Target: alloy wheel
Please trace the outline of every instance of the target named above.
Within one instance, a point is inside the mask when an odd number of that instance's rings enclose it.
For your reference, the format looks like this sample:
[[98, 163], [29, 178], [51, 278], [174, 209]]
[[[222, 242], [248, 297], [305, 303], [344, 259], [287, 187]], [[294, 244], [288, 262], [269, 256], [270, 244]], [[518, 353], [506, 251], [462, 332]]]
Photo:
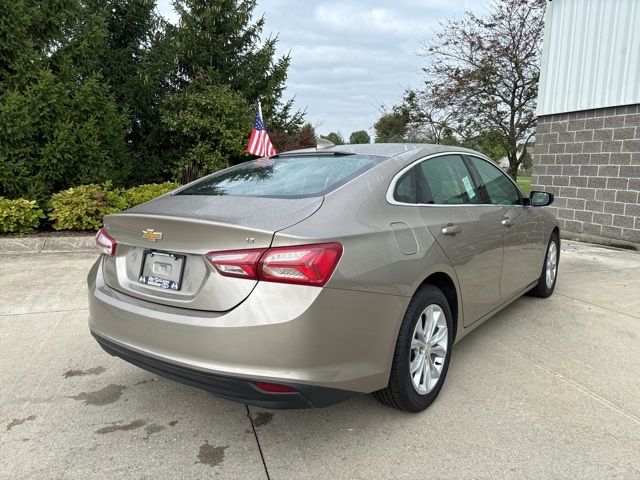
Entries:
[[548, 289], [552, 288], [556, 277], [557, 271], [557, 265], [558, 255], [557, 244], [555, 241], [551, 241], [548, 248], [547, 256], [545, 277], [546, 279], [546, 285]]
[[434, 389], [440, 378], [448, 349], [448, 332], [446, 316], [442, 308], [436, 304], [431, 304], [424, 309], [416, 323], [412, 338], [409, 362], [409, 371], [414, 389], [421, 395], [426, 395]]

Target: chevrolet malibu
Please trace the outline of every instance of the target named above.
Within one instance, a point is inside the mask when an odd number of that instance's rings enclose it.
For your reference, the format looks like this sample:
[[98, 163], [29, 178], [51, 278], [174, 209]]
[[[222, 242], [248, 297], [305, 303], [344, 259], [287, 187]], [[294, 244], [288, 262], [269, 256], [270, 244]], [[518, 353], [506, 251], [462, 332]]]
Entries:
[[132, 209], [106, 217], [95, 239], [102, 253], [88, 275], [91, 332], [105, 351], [158, 375], [208, 391], [223, 398], [271, 408], [324, 407], [371, 391], [383, 404], [417, 413], [433, 403], [445, 381], [454, 343], [523, 294], [548, 297], [555, 289], [561, 240], [556, 219], [545, 207], [554, 200], [550, 193], [534, 192], [528, 197], [495, 164], [477, 152], [456, 147], [412, 144], [341, 145], [297, 151], [249, 162], [217, 172]]

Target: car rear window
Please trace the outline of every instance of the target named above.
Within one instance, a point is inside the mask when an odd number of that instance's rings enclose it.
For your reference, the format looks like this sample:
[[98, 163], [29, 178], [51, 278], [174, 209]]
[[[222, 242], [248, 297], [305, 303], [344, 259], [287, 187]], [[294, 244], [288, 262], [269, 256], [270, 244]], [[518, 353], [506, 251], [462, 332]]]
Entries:
[[366, 155], [302, 155], [259, 159], [232, 167], [203, 178], [176, 194], [181, 195], [220, 195], [287, 198], [299, 198], [325, 195], [363, 173], [382, 161], [386, 157]]

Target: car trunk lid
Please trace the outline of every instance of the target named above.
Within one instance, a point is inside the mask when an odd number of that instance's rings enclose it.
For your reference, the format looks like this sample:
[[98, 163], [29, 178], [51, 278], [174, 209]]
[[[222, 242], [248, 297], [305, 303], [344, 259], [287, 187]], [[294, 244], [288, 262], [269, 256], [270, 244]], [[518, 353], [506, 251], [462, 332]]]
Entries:
[[204, 255], [209, 252], [249, 248], [266, 248], [270, 246], [274, 233], [297, 223], [312, 215], [322, 205], [322, 197], [287, 199], [256, 197], [190, 195], [186, 196], [174, 196], [168, 195], [121, 213], [105, 216], [104, 226], [118, 243], [114, 257], [104, 256], [103, 271], [106, 284], [119, 291], [155, 303], [199, 310], [224, 311], [231, 309], [244, 300], [255, 287], [256, 281], [222, 276], [209, 264]]

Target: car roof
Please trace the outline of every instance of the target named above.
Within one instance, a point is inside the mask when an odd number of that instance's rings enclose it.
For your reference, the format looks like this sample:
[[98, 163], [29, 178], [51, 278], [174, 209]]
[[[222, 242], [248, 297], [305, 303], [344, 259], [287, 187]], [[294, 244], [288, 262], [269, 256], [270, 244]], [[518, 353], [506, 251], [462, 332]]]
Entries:
[[311, 148], [297, 150], [284, 152], [280, 155], [289, 155], [301, 153], [309, 154], [314, 153], [326, 154], [333, 153], [346, 153], [383, 156], [389, 158], [410, 152], [416, 155], [428, 155], [437, 153], [452, 152], [465, 152], [476, 155], [484, 156], [473, 150], [456, 146], [415, 143], [373, 143], [371, 144], [348, 144], [319, 149]]

